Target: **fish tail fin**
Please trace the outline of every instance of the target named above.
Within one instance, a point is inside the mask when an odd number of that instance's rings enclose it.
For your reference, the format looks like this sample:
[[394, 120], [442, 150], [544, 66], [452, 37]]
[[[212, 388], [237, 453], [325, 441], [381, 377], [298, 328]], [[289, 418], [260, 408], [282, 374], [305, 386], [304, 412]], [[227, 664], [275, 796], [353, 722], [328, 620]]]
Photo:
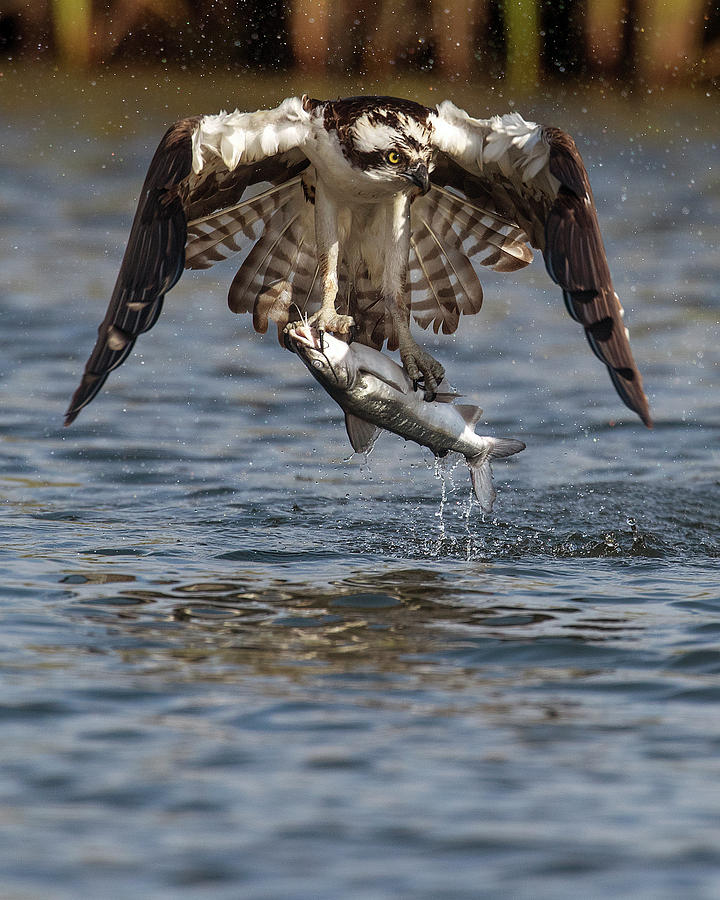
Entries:
[[483, 512], [489, 513], [492, 509], [496, 494], [492, 481], [491, 460], [509, 457], [525, 449], [525, 444], [519, 440], [509, 439], [488, 438], [490, 445], [489, 451], [467, 459], [467, 463], [470, 471], [473, 490]]
[[491, 512], [496, 495], [492, 480], [492, 473], [489, 456], [484, 454], [467, 460], [470, 472], [473, 490], [483, 512]]
[[504, 438], [491, 438], [492, 445], [489, 455], [491, 459], [497, 459], [506, 458], [520, 452], [526, 448], [526, 444], [520, 440]]

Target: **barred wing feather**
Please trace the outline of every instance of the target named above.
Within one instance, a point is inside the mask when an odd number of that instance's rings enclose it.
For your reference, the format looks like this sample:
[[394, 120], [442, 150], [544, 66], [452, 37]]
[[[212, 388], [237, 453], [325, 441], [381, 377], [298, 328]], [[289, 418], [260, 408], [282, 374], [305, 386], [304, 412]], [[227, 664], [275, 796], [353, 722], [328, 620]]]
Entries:
[[186, 221], [183, 206], [182, 186], [191, 169], [191, 135], [199, 120], [188, 118], [177, 123], [167, 131], [152, 160], [145, 180], [118, 277], [105, 317], [98, 329], [98, 338], [86, 365], [80, 384], [74, 394], [66, 414], [65, 424], [69, 425], [81, 410], [99, 392], [109, 373], [127, 358], [139, 334], [152, 328], [160, 314], [165, 293], [177, 282], [183, 270]]
[[458, 298], [456, 292], [457, 279], [452, 277], [445, 254], [426, 227], [416, 229], [411, 238], [409, 284], [411, 291], [411, 309], [416, 322], [426, 329], [431, 323], [436, 334], [441, 328], [444, 334], [454, 333], [457, 328], [459, 320]]
[[[582, 325], [593, 352], [605, 364], [619, 396], [648, 426], [652, 425], [648, 403], [623, 320], [623, 310], [612, 283], [587, 172], [572, 137], [558, 129], [527, 122], [517, 114], [476, 120], [447, 101], [439, 105], [433, 120], [433, 139], [438, 152], [436, 169], [430, 178], [437, 189], [466, 200], [464, 212], [455, 215], [458, 224], [483, 212], [502, 233], [504, 226], [516, 229], [510, 244], [526, 243], [542, 251], [549, 276], [561, 287], [568, 311]], [[477, 238], [476, 256], [483, 264], [503, 268], [510, 254], [489, 236]], [[485, 259], [480, 259], [484, 246], [496, 246]], [[520, 255], [515, 258], [521, 266], [530, 260]]]
[[189, 222], [185, 259], [185, 267], [195, 269], [207, 269], [215, 263], [244, 250], [259, 239], [278, 209], [291, 202], [301, 190], [299, 176], [278, 185], [274, 185], [254, 197], [210, 215]]
[[[138, 335], [152, 327], [160, 314], [165, 295], [179, 279], [184, 267], [205, 268], [250, 244], [259, 237], [267, 221], [288, 198], [299, 193], [298, 176], [310, 163], [300, 148], [309, 130], [309, 115], [299, 98], [290, 98], [273, 110], [191, 117], [178, 121], [167, 131], [153, 156], [141, 193], [119, 274], [105, 317], [98, 330], [97, 340], [66, 414], [66, 425], [96, 396], [111, 371], [127, 358]], [[255, 189], [260, 192], [246, 204], [247, 192]], [[263, 183], [268, 185], [263, 197]]]
[[482, 306], [483, 294], [481, 284], [473, 264], [480, 265], [499, 271], [512, 271], [527, 265], [532, 259], [532, 252], [527, 245], [528, 236], [516, 221], [499, 213], [493, 204], [479, 205], [490, 196], [487, 191], [469, 190], [465, 179], [449, 179], [446, 174], [452, 163], [440, 159], [432, 178], [447, 181], [451, 187], [435, 184], [427, 196], [416, 200], [411, 208], [412, 236], [408, 283], [411, 291], [411, 306], [415, 320], [425, 329], [432, 324], [434, 332], [453, 333], [458, 326], [460, 314], [475, 314]]

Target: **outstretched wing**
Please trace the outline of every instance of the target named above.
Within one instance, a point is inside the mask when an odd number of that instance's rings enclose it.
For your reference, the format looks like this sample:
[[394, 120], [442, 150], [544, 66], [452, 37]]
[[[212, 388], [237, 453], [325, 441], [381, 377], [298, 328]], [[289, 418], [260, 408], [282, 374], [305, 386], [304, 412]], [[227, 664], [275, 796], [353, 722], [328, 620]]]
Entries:
[[[97, 395], [109, 373], [127, 358], [138, 335], [152, 327], [161, 312], [164, 296], [180, 278], [184, 266], [204, 269], [220, 259], [256, 240], [280, 208], [303, 197], [298, 175], [310, 164], [301, 149], [310, 132], [310, 115], [299, 98], [290, 98], [274, 110], [186, 118], [172, 125], [160, 142], [147, 173], [114, 291], [105, 317], [98, 330], [98, 338], [66, 414], [66, 426]], [[252, 188], [267, 183], [267, 189]]]
[[[607, 367], [612, 381], [623, 402], [651, 428], [652, 421], [639, 370], [634, 361], [623, 319], [623, 310], [612, 283], [587, 172], [572, 137], [558, 129], [526, 122], [516, 113], [484, 120], [473, 118], [445, 100], [430, 117], [433, 143], [438, 151], [429, 194], [413, 203], [413, 230], [415, 255], [438, 270], [451, 268], [460, 280], [458, 311], [476, 312], [483, 298], [480, 290], [474, 296], [470, 272], [461, 268], [462, 252], [470, 260], [505, 271], [527, 264], [533, 256], [527, 244], [542, 251], [549, 276], [561, 287], [569, 314], [583, 326], [593, 352]], [[442, 306], [442, 297], [427, 299], [419, 321], [426, 326], [432, 321], [446, 330], [446, 320], [438, 317], [436, 306]], [[451, 332], [458, 323], [449, 316], [447, 330]], [[423, 245], [431, 251], [435, 242], [435, 255], [421, 250]], [[432, 272], [424, 279], [415, 275], [424, 287]], [[455, 256], [461, 259], [458, 264], [447, 266]], [[413, 259], [409, 281], [413, 282]]]

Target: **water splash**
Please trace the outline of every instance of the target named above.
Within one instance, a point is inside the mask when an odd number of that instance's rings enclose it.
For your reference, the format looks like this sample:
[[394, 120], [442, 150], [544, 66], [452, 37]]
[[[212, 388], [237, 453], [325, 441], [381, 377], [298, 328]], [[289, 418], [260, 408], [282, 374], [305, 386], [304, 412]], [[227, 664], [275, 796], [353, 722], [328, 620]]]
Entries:
[[[466, 482], [456, 483], [454, 476], [457, 468], [464, 460], [460, 454], [449, 454], [442, 458], [434, 458], [433, 469], [434, 477], [440, 480], [441, 484], [439, 505], [433, 515], [439, 522], [439, 532], [437, 541], [432, 548], [435, 555], [446, 554], [450, 551], [454, 556], [459, 551], [468, 560], [476, 557], [478, 552], [478, 536], [472, 516], [474, 508], [478, 506], [471, 485], [467, 495], [451, 503], [451, 494], [464, 489]], [[458, 522], [462, 525], [462, 537], [456, 533]]]
[[444, 518], [445, 507], [447, 502], [446, 467], [445, 459], [438, 457], [434, 457], [434, 476], [441, 480], [441, 493], [439, 509], [433, 515], [439, 519], [439, 540], [437, 550], [440, 551], [446, 539], [446, 530]]
[[467, 500], [463, 505], [461, 512], [461, 517], [464, 521], [464, 525], [466, 538], [466, 561], [469, 561], [473, 552], [474, 535], [470, 523], [473, 506], [475, 505], [475, 497], [471, 486]]

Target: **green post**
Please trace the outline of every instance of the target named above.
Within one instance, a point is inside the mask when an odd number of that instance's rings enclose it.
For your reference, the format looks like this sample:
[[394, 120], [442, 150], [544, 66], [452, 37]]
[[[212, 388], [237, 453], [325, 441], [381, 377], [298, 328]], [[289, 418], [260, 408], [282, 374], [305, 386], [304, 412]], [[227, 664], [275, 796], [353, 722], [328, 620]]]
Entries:
[[506, 80], [510, 90], [525, 91], [534, 89], [538, 85], [540, 66], [539, 9], [537, 0], [504, 0], [504, 19], [506, 42]]
[[91, 32], [91, 10], [92, 0], [53, 0], [52, 5], [54, 35], [59, 62], [63, 67], [86, 68], [90, 62], [91, 50], [90, 46]]

